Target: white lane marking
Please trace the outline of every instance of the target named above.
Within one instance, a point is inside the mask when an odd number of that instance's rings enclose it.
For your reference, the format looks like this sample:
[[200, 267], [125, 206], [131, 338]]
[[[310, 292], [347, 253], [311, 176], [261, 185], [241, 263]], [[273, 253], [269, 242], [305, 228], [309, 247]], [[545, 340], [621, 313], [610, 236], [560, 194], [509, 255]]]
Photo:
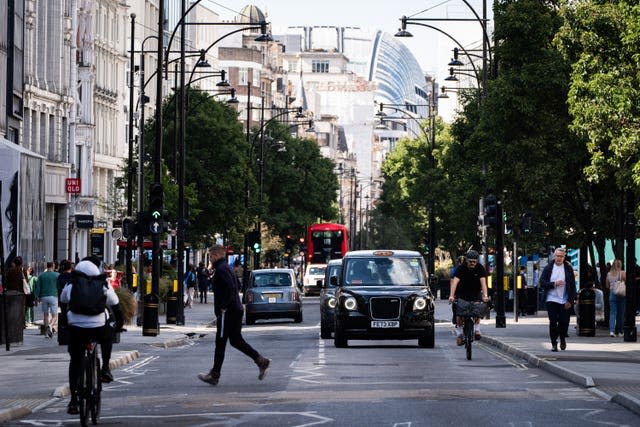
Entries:
[[487, 345], [482, 343], [477, 344], [484, 350], [505, 361], [520, 370], [528, 370], [528, 367], [523, 363], [519, 362], [512, 358], [504, 354], [497, 350], [492, 346]]
[[318, 344], [318, 364], [322, 366], [323, 365], [325, 365], [325, 346], [324, 339], [320, 338], [319, 337]]
[[399, 423], [395, 423], [394, 422], [393, 427], [411, 427], [412, 423], [413, 422], [401, 422]]
[[[276, 417], [289, 416], [298, 416], [310, 419], [302, 424], [295, 424], [294, 427], [309, 427], [334, 422], [334, 419], [319, 415], [315, 412], [259, 412], [247, 411], [245, 412], [232, 412], [184, 414], [150, 415], [152, 414], [136, 415], [127, 415], [105, 416], [100, 417], [101, 421], [112, 420], [142, 419], [146, 420], [151, 419], [172, 419], [176, 420], [188, 418], [190, 419], [198, 418], [217, 417], [215, 418], [225, 417], [229, 419], [240, 416], [272, 416]], [[49, 420], [43, 419], [41, 420], [23, 420], [22, 423], [29, 424], [36, 426], [62, 426], [70, 420]], [[77, 418], [73, 418], [73, 423], [77, 423]]]

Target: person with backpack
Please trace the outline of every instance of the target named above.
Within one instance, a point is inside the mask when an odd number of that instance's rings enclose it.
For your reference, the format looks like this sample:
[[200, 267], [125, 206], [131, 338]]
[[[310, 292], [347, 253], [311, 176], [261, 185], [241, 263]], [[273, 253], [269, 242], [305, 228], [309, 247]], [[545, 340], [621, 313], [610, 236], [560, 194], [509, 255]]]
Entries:
[[[122, 330], [123, 322], [123, 316], [119, 304], [119, 300], [114, 290], [108, 284], [106, 274], [99, 272], [100, 260], [95, 257], [86, 257], [77, 264], [70, 280], [64, 287], [60, 296], [60, 301], [68, 305], [67, 319], [69, 326], [69, 336], [68, 351], [70, 355], [69, 374], [69, 384], [71, 391], [71, 399], [67, 409], [68, 414], [78, 414], [77, 383], [81, 373], [83, 352], [86, 345], [90, 340], [95, 339], [100, 343], [102, 358], [101, 380], [106, 384], [114, 380], [109, 367], [112, 348], [113, 333]], [[111, 325], [109, 312], [113, 313], [115, 324], [115, 331]]]
[[183, 286], [187, 288], [185, 307], [192, 308], [194, 299], [195, 290], [197, 283], [196, 274], [195, 274], [193, 265], [189, 263], [188, 268], [183, 281]]

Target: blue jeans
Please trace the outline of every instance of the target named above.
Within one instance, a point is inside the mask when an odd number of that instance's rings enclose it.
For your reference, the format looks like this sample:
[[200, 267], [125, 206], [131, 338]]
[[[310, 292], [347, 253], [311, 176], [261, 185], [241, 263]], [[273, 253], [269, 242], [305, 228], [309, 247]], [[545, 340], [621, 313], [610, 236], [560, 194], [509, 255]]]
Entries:
[[623, 334], [624, 319], [625, 303], [625, 298], [621, 298], [614, 295], [613, 297], [610, 297], [609, 302], [610, 307], [609, 310], [609, 332], [619, 334], [617, 333]]

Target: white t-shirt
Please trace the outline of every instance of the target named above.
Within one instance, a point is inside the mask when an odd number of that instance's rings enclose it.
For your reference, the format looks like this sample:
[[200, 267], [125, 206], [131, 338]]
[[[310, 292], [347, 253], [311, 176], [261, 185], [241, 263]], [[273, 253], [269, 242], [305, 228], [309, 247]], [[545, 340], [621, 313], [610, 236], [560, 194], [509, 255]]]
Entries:
[[550, 279], [551, 282], [554, 282], [558, 280], [563, 280], [565, 284], [564, 286], [557, 287], [557, 286], [547, 292], [547, 296], [546, 301], [553, 302], [561, 304], [565, 304], [567, 301], [566, 291], [566, 282], [564, 264], [558, 265], [554, 263], [551, 274]]

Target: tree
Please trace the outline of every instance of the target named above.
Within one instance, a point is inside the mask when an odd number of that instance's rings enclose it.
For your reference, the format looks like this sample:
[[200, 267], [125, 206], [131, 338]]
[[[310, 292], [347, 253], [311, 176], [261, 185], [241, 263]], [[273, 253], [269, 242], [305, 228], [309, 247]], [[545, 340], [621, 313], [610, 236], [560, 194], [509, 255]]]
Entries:
[[561, 10], [565, 21], [557, 36], [558, 48], [572, 64], [568, 97], [569, 110], [572, 116], [571, 129], [587, 141], [588, 163], [583, 172], [585, 180], [593, 187], [598, 188], [600, 196], [592, 206], [596, 213], [594, 238], [601, 263], [604, 268], [604, 244], [606, 238], [613, 238], [615, 256], [622, 259], [623, 247], [624, 201], [622, 195], [626, 192], [637, 193], [640, 180], [640, 158], [639, 154], [640, 118], [640, 77], [637, 72], [640, 62], [640, 8], [636, 2], [624, 1], [589, 0], [576, 3], [569, 3]]
[[316, 142], [310, 139], [292, 137], [289, 125], [274, 122], [269, 124], [266, 130], [265, 158], [263, 212], [262, 219], [273, 231], [283, 238], [287, 235], [303, 235], [305, 227], [320, 220], [332, 221], [337, 218], [336, 194], [339, 188], [336, 176], [333, 172], [335, 163], [322, 155]]
[[[192, 241], [198, 241], [203, 236], [219, 233], [227, 235], [232, 234], [238, 236], [245, 231], [256, 213], [246, 207], [251, 204], [246, 200], [246, 195], [256, 193], [256, 180], [249, 166], [249, 145], [238, 120], [236, 111], [226, 104], [216, 100], [205, 92], [195, 89], [189, 89], [186, 122], [185, 153], [185, 183], [194, 188], [193, 198], [189, 197], [191, 215], [189, 235]], [[175, 183], [177, 179], [175, 125], [175, 95], [165, 101], [163, 107], [164, 121], [163, 158]], [[149, 147], [152, 147], [153, 130], [146, 132]], [[155, 124], [152, 119], [150, 124], [151, 130]]]

